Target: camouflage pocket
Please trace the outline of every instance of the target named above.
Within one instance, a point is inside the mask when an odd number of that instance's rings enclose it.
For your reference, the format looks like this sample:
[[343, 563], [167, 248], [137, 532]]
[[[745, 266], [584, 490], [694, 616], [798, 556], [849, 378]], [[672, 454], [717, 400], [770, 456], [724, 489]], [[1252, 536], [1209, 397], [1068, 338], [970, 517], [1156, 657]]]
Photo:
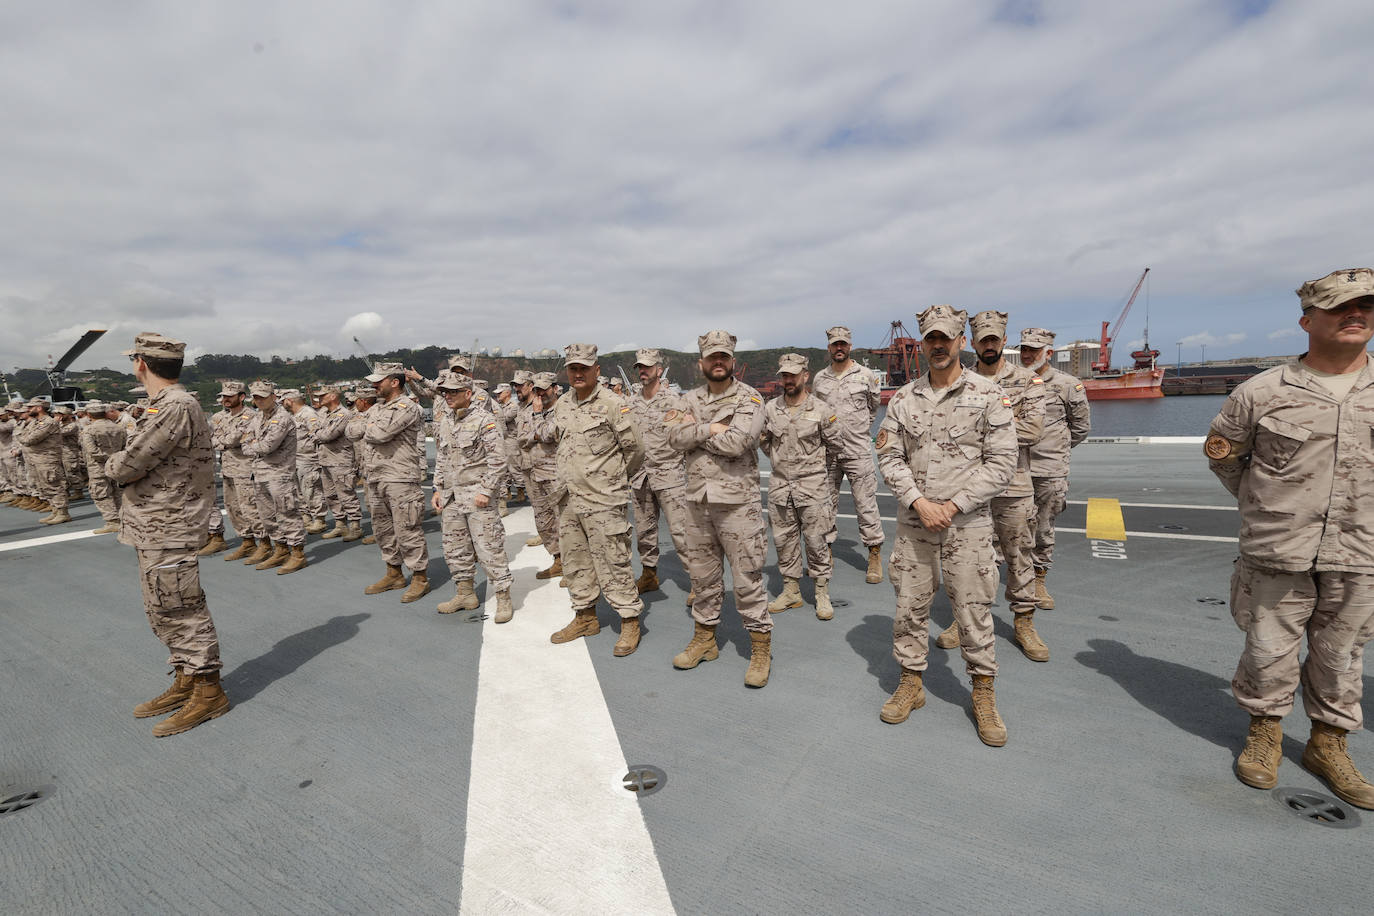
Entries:
[[204, 600], [204, 594], [200, 586], [198, 562], [190, 560], [176, 564], [152, 567], [147, 573], [147, 586], [145, 596], [151, 608], [163, 611], [198, 605]]
[[1245, 571], [1245, 567], [1242, 561], [1238, 558], [1234, 561], [1230, 587], [1230, 604], [1233, 620], [1241, 631], [1248, 631], [1253, 618], [1253, 597]]

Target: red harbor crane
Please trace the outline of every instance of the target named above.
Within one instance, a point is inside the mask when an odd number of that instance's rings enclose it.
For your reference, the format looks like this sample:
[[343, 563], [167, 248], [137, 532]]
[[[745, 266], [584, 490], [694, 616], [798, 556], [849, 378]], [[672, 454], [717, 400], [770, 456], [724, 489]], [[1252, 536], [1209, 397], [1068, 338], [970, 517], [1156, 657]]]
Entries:
[[[1098, 359], [1091, 365], [1095, 373], [1107, 373], [1111, 372], [1111, 344], [1121, 329], [1150, 271], [1147, 266], [1141, 274], [1120, 314], [1109, 331], [1109, 323], [1104, 321], [1102, 325]], [[1135, 362], [1134, 369], [1153, 369], [1160, 351], [1150, 348], [1148, 340], [1148, 318], [1144, 334], [1144, 345], [1142, 349], [1130, 353]]]

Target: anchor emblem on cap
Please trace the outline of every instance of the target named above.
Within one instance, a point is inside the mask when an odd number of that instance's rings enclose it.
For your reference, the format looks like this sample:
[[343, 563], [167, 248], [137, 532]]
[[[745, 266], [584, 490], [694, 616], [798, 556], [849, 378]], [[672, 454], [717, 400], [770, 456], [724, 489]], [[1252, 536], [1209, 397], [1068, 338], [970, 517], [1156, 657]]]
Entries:
[[1348, 273], [1347, 282], [1356, 282], [1356, 270], [1351, 269]]

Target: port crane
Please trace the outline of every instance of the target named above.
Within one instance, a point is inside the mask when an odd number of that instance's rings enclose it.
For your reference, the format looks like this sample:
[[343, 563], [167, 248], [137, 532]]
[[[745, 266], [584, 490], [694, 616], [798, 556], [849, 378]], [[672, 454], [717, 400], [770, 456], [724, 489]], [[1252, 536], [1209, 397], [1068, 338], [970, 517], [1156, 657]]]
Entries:
[[[1109, 329], [1109, 322], [1104, 321], [1102, 325], [1098, 359], [1091, 365], [1095, 373], [1107, 373], [1111, 371], [1111, 346], [1138, 296], [1150, 270], [1147, 266], [1140, 276], [1119, 316]], [[1135, 362], [1134, 369], [1153, 369], [1157, 358], [1160, 354], [1159, 350], [1150, 348], [1148, 338], [1148, 319], [1147, 317], [1143, 348], [1132, 352], [1131, 355]]]

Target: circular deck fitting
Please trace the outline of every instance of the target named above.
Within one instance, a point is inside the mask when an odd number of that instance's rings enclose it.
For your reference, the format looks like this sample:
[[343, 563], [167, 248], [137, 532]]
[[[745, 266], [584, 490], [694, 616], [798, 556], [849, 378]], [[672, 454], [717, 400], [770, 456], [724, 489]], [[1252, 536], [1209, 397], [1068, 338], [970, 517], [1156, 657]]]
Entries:
[[838, 608], [843, 608], [851, 606], [851, 602], [847, 599], [841, 598], [832, 598], [831, 601], [832, 606]]
[[647, 765], [633, 765], [621, 779], [624, 788], [640, 797], [651, 795], [663, 788], [667, 780], [666, 773], [658, 767]]
[[1335, 798], [1313, 790], [1290, 787], [1280, 787], [1273, 790], [1273, 796], [1284, 809], [1308, 822], [1322, 826], [1344, 829], [1354, 828], [1360, 826], [1360, 817], [1355, 811]]
[[26, 809], [44, 800], [53, 794], [54, 789], [50, 786], [45, 786], [12, 795], [0, 801], [0, 818]]
[[1178, 532], [1187, 531], [1189, 527], [1176, 524], [1161, 524], [1157, 526], [1160, 530], [1174, 532]]

